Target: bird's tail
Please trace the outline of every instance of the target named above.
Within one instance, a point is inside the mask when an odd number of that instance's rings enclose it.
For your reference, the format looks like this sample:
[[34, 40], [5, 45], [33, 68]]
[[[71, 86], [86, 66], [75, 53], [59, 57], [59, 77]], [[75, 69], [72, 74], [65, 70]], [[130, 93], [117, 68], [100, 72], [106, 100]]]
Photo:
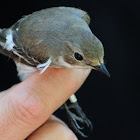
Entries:
[[4, 38], [2, 34], [3, 30], [4, 29], [0, 29], [0, 54], [1, 54], [5, 55], [5, 51], [3, 47], [4, 44], [5, 46], [6, 38]]
[[9, 57], [10, 52], [7, 51], [4, 47], [6, 44], [6, 39], [7, 41], [6, 36], [6, 34], [8, 30], [4, 28], [5, 29], [0, 29], [0, 54], [2, 54]]
[[3, 46], [5, 45], [7, 39], [6, 38], [8, 30], [9, 29], [3, 28], [5, 29], [0, 29], [0, 45]]

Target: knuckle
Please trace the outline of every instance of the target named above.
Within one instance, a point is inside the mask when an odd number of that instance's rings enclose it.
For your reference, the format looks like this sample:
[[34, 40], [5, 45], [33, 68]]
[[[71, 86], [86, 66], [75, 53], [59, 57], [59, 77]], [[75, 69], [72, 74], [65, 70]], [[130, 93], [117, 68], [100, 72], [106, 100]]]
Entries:
[[19, 109], [21, 114], [26, 118], [33, 121], [34, 122], [36, 120], [40, 120], [41, 119], [43, 114], [45, 114], [43, 113], [48, 111], [45, 111], [45, 110], [42, 104], [40, 103], [39, 103], [33, 99], [32, 100], [32, 96], [31, 98], [25, 101], [26, 102], [21, 102], [19, 105]]
[[44, 117], [43, 117], [44, 115], [46, 119], [47, 115], [49, 118], [49, 109], [48, 109], [45, 107], [44, 107], [43, 103], [39, 102], [32, 96], [29, 96], [31, 97], [21, 99], [21, 100], [14, 101], [13, 105], [14, 113], [15, 118], [20, 122], [24, 123], [25, 124], [32, 125], [37, 123], [37, 124], [42, 120], [43, 122]]

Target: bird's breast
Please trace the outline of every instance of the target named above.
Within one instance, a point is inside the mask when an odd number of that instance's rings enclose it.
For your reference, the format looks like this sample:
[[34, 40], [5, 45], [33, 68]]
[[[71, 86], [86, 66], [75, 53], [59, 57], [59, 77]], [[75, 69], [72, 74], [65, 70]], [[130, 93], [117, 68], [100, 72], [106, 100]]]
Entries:
[[15, 63], [17, 67], [18, 76], [21, 81], [25, 81], [23, 80], [27, 79], [27, 77], [36, 71], [37, 71], [37, 68], [25, 65], [25, 64], [17, 62], [15, 62]]

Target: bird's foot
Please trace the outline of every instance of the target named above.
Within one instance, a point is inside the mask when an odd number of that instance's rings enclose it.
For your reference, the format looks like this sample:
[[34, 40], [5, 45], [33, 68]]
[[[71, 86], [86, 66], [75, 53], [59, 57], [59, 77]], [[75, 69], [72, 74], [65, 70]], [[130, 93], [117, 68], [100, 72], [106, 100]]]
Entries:
[[[87, 137], [89, 133], [90, 132], [91, 132], [93, 127], [91, 122], [86, 116], [79, 105], [78, 102], [74, 102], [76, 103], [70, 103], [72, 104], [68, 105], [65, 103], [64, 102], [64, 107], [68, 116], [70, 122], [75, 131], [81, 135], [81, 136], [86, 137]], [[85, 130], [84, 127], [85, 128], [89, 128], [88, 129], [88, 133], [88, 134], [86, 134], [83, 132], [81, 132]], [[87, 130], [87, 129], [86, 130], [86, 132]]]

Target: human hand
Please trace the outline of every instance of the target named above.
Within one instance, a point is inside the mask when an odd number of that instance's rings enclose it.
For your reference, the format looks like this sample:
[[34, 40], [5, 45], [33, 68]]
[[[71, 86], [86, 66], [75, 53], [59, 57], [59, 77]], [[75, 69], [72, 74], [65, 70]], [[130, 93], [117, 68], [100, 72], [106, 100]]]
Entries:
[[85, 80], [90, 72], [90, 70], [86, 69], [66, 69], [60, 68], [62, 69], [48, 68], [44, 73], [40, 75], [38, 71], [33, 74], [28, 78], [24, 81], [16, 85], [5, 91], [1, 92], [0, 97], [0, 139], [3, 140], [25, 140], [23, 139], [32, 140], [69, 140], [67, 139], [73, 140], [77, 139], [73, 132], [60, 120], [51, 115], [74, 93], [75, 93]]

